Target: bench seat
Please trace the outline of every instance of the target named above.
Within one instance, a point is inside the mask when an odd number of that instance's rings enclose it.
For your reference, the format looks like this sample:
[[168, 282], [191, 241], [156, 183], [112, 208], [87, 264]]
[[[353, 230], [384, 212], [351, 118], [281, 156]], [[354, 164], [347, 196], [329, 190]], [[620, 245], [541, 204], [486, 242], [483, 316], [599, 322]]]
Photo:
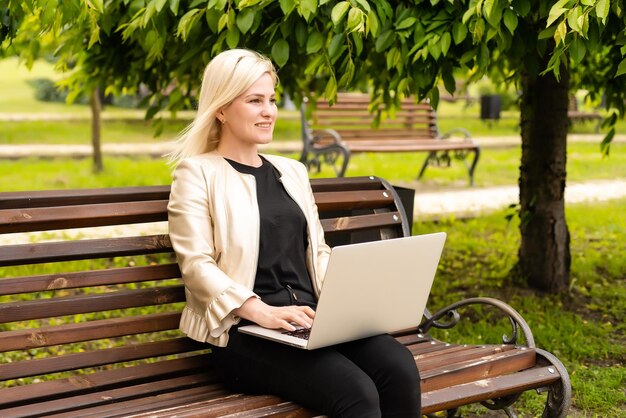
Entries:
[[[212, 363], [210, 346], [186, 338], [177, 330], [185, 294], [167, 234], [161, 231], [167, 218], [168, 185], [128, 188], [0, 193], [0, 235], [6, 238], [0, 248], [0, 417], [249, 417], [268, 416], [311, 417], [319, 414], [276, 396], [235, 394], [224, 388]], [[431, 314], [428, 310], [420, 326], [393, 335], [412, 352], [421, 374], [422, 403], [425, 414], [479, 402], [491, 408], [508, 408], [525, 390], [549, 391], [545, 416], [565, 417], [570, 404], [568, 373], [557, 358], [536, 347], [528, 325], [511, 307], [496, 299], [476, 298], [462, 301]], [[410, 224], [397, 191], [384, 180], [374, 177], [311, 180], [312, 186], [327, 240], [332, 245], [409, 236]], [[428, 332], [434, 327], [448, 328], [458, 322], [457, 308], [477, 304], [499, 308], [514, 325], [513, 336], [502, 343], [481, 345], [456, 345], [434, 339]], [[12, 243], [19, 234], [39, 234], [34, 243]], [[107, 237], [91, 237], [97, 228], [115, 226]], [[86, 229], [72, 237], [67, 232], [79, 226]], [[119, 233], [134, 224], [142, 225], [142, 229]]]

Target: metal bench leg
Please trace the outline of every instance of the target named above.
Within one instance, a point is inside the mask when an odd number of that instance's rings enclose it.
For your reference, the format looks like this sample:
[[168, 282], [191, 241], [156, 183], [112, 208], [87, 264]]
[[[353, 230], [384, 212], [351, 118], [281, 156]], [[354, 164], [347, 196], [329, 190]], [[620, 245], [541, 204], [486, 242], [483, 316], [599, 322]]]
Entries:
[[470, 186], [474, 186], [474, 174], [479, 158], [480, 154], [480, 150], [481, 149], [477, 148], [474, 151], [474, 156], [473, 160], [471, 164], [468, 168], [469, 182]]
[[337, 175], [339, 177], [344, 177], [351, 155], [350, 151], [342, 147], [340, 152], [343, 154], [343, 158], [342, 165], [340, 171]]
[[426, 158], [421, 168], [417, 177], [417, 180], [421, 180], [422, 177], [431, 159], [432, 158], [436, 157], [436, 152], [431, 151]]

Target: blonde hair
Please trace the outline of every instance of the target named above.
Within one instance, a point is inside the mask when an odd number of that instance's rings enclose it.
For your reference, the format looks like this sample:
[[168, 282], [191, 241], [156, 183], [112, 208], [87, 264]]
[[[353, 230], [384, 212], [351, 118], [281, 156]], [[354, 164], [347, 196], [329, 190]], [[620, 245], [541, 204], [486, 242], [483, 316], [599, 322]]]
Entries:
[[216, 116], [219, 111], [228, 105], [265, 74], [270, 74], [276, 84], [278, 79], [275, 68], [269, 59], [258, 53], [245, 49], [232, 49], [220, 53], [210, 61], [204, 72], [196, 117], [178, 138], [173, 151], [167, 155], [170, 163], [175, 166], [185, 158], [214, 150], [218, 146], [221, 136], [221, 125]]

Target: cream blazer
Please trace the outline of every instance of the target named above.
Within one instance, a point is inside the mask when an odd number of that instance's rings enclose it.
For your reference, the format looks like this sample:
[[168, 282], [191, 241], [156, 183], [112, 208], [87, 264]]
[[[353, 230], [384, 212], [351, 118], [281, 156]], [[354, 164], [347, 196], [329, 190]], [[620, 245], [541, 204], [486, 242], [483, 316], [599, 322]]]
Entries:
[[[223, 347], [227, 346], [229, 329], [241, 320], [231, 312], [242, 305], [249, 297], [257, 297], [252, 290], [256, 274], [259, 248], [260, 223], [254, 176], [238, 172], [221, 156], [215, 151], [184, 159], [174, 171], [168, 208], [169, 222], [169, 235], [178, 260], [185, 288], [186, 300], [180, 323], [180, 329], [192, 339]], [[301, 208], [307, 220], [308, 232], [307, 264], [315, 293], [319, 296], [331, 249], [326, 244], [306, 169], [301, 163], [288, 158], [270, 155], [263, 155], [280, 173], [280, 179], [287, 192]]]

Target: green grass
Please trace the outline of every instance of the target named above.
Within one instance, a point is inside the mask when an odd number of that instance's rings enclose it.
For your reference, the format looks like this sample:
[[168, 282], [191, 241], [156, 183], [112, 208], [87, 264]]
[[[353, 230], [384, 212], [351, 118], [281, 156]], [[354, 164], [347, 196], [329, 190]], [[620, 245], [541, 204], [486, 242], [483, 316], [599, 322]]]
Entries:
[[[414, 233], [425, 233], [444, 230], [449, 234], [429, 304], [430, 309], [439, 309], [462, 298], [480, 296], [495, 297], [507, 302], [520, 312], [532, 328], [537, 345], [555, 354], [564, 362], [572, 379], [575, 416], [626, 417], [626, 371], [624, 364], [626, 353], [626, 288], [624, 281], [626, 274], [626, 244], [623, 238], [626, 234], [626, 198], [605, 203], [570, 205], [566, 211], [571, 234], [572, 280], [570, 293], [558, 296], [535, 293], [517, 285], [510, 272], [516, 261], [516, 252], [520, 241], [517, 222], [507, 223], [502, 212], [466, 221], [451, 219], [438, 222], [414, 224]], [[498, 343], [504, 334], [511, 335], [510, 326], [504, 320], [498, 323], [490, 316], [475, 323], [469, 319], [478, 317], [484, 318], [488, 311], [481, 308], [481, 315], [472, 314], [468, 309], [460, 324], [451, 330], [439, 330], [433, 333], [444, 340], [453, 342]], [[525, 394], [520, 409], [524, 416], [532, 416], [540, 410], [542, 397], [532, 394]], [[478, 407], [472, 406], [467, 411], [481, 411]]]
[[[569, 182], [585, 181], [592, 179], [613, 179], [626, 177], [626, 143], [614, 143], [609, 157], [603, 157], [597, 143], [583, 143], [573, 142], [568, 145], [567, 178]], [[399, 184], [405, 184], [412, 181], [417, 175], [425, 157], [425, 153], [366, 153], [352, 155], [346, 176], [358, 176], [378, 173], [385, 178]], [[517, 184], [519, 176], [519, 164], [521, 157], [521, 147], [512, 147], [508, 148], [485, 148], [481, 150], [481, 156], [475, 174], [476, 187]], [[454, 160], [450, 167], [428, 167], [421, 183], [411, 182], [414, 187], [467, 187], [467, 171], [463, 162]], [[326, 177], [334, 175], [331, 168], [324, 167], [322, 172], [317, 176]]]
[[[34, 157], [20, 160], [0, 160], [0, 176], [3, 180], [3, 191], [47, 189], [169, 184], [171, 170], [163, 160], [144, 157], [132, 157], [122, 158], [104, 157], [105, 172], [96, 175], [92, 173], [92, 163], [90, 159], [73, 159], [69, 158], [43, 159]], [[467, 187], [467, 176], [464, 164], [455, 160], [450, 168], [429, 167], [422, 182], [413, 182], [425, 154], [381, 154], [370, 153], [354, 155], [346, 175], [355, 176], [378, 174], [397, 185], [411, 186], [420, 189], [443, 188], [453, 189]], [[567, 171], [569, 183], [594, 179], [607, 179], [626, 178], [626, 143], [614, 143], [610, 157], [605, 158], [600, 154], [597, 144], [585, 143], [570, 143]], [[511, 185], [517, 184], [520, 153], [519, 148], [484, 149], [476, 174], [476, 187]], [[321, 173], [312, 175], [312, 177], [325, 177], [332, 176], [331, 168], [325, 167]], [[298, 158], [295, 153], [291, 157]]]

